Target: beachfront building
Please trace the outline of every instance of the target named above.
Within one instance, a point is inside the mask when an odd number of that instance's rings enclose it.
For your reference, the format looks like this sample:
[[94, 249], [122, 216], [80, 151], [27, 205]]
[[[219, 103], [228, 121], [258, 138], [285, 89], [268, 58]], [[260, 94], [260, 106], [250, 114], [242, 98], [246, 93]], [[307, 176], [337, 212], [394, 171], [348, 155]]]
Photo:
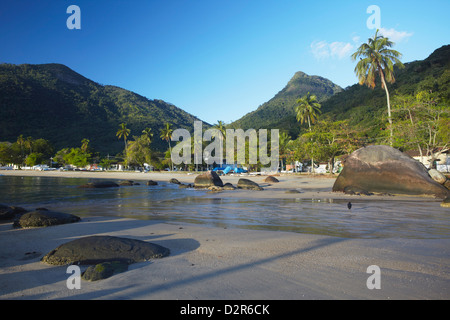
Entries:
[[[450, 163], [449, 150], [446, 150], [446, 151], [439, 154], [438, 155], [435, 160], [436, 169], [441, 172], [449, 173], [450, 171]], [[425, 155], [421, 155], [419, 151], [417, 150], [412, 150], [404, 152], [423, 164], [428, 169], [432, 167], [432, 164], [429, 162], [432, 161], [432, 157], [430, 156]]]

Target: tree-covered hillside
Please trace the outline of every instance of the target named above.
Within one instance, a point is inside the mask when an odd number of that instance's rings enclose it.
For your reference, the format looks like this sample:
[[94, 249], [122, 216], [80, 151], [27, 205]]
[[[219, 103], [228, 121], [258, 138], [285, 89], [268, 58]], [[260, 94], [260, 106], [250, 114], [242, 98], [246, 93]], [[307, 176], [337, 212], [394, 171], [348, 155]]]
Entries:
[[[105, 154], [115, 154], [123, 151], [123, 142], [115, 136], [120, 123], [126, 123], [131, 132], [130, 137], [134, 135], [141, 135], [143, 129], [150, 127], [156, 136], [167, 121], [177, 128], [186, 128], [191, 130], [194, 120], [199, 120], [192, 115], [169, 103], [159, 100], [150, 100], [130, 91], [113, 86], [103, 86], [82, 76], [64, 65], [56, 64], [31, 65], [27, 64], [22, 65], [0, 64], [0, 141], [7, 141], [14, 142], [19, 135], [43, 138], [51, 142], [56, 150], [66, 147], [79, 146], [82, 139], [89, 139], [92, 148]], [[152, 144], [153, 149], [166, 150], [166, 144], [161, 139], [155, 138]]]
[[229, 127], [247, 129], [251, 128], [255, 129], [266, 128], [277, 128], [281, 127], [289, 131], [298, 132], [298, 128], [290, 123], [290, 118], [295, 118], [295, 106], [297, 100], [309, 92], [315, 95], [321, 102], [343, 89], [327, 79], [317, 76], [310, 76], [302, 72], [297, 72], [284, 88], [279, 92], [270, 100], [262, 105], [256, 110], [249, 113], [240, 119], [232, 123]]
[[[302, 128], [298, 122], [294, 111], [297, 99], [309, 92], [317, 96], [321, 105], [322, 116], [334, 120], [349, 120], [349, 124], [354, 127], [358, 126], [368, 131], [368, 135], [374, 137], [379, 133], [380, 128], [386, 125], [382, 115], [386, 112], [386, 96], [379, 82], [373, 90], [358, 84], [342, 89], [327, 79], [307, 75], [298, 71], [285, 88], [278, 93], [274, 98], [262, 105], [256, 110], [229, 125], [229, 127], [247, 129], [252, 128], [256, 129], [263, 128], [269, 129], [277, 128], [288, 133], [292, 138], [296, 138], [307, 127]], [[417, 92], [425, 90], [439, 93], [440, 98], [450, 101], [450, 44], [436, 50], [426, 60], [405, 63], [405, 69], [395, 69], [396, 82], [388, 85], [391, 95], [413, 95]]]

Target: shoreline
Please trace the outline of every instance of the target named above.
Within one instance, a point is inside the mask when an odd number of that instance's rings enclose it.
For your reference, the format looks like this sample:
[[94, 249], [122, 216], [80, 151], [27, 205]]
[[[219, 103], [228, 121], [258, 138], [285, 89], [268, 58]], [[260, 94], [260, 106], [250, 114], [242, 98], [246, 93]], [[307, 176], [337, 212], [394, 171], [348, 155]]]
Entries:
[[[337, 176], [332, 176], [328, 174], [282, 174], [276, 177], [280, 182], [270, 184], [263, 181], [268, 175], [235, 175], [220, 176], [224, 184], [228, 182], [236, 186], [239, 178], [247, 178], [259, 184], [264, 190], [258, 191], [239, 189], [230, 191], [226, 190], [204, 196], [209, 197], [219, 197], [223, 196], [241, 198], [252, 198], [256, 199], [260, 198], [289, 199], [319, 199], [342, 200], [358, 200], [368, 201], [377, 200], [442, 202], [442, 200], [431, 196], [389, 195], [373, 195], [369, 196], [349, 195], [339, 192], [332, 192], [332, 188]], [[153, 180], [157, 182], [168, 182], [172, 178], [178, 179], [183, 184], [194, 184], [195, 177], [201, 173], [195, 172], [154, 172], [146, 173], [126, 171], [113, 171], [101, 172], [79, 171], [39, 171], [17, 170], [5, 170], [0, 172], [0, 176], [41, 177], [66, 178], [76, 178], [110, 180], [119, 180], [144, 181]], [[300, 193], [289, 194], [285, 192], [292, 189], [300, 191]]]
[[[48, 299], [101, 300], [313, 300], [327, 300], [450, 299], [450, 239], [425, 239], [391, 238], [360, 239], [291, 232], [224, 228], [176, 221], [140, 220], [130, 218], [89, 216], [76, 223], [35, 229], [12, 229], [12, 223], [0, 223], [0, 300], [44, 300]], [[101, 281], [89, 282], [81, 280], [81, 290], [69, 290], [65, 284], [69, 276], [64, 266], [50, 266], [39, 261], [43, 256], [63, 243], [89, 235], [107, 235], [137, 239], [159, 244], [170, 249], [171, 253], [168, 257], [130, 265], [129, 270]], [[330, 192], [335, 179], [327, 177], [315, 177], [299, 175], [279, 175], [280, 183], [269, 185], [263, 182], [266, 176], [249, 176], [263, 187], [263, 191], [234, 190], [205, 195], [205, 197], [239, 197], [255, 199], [319, 198], [348, 199], [363, 201], [383, 200], [420, 202], [440, 200], [426, 197], [392, 196], [352, 196]], [[193, 183], [196, 174], [177, 173], [93, 172], [1, 172], [5, 176], [56, 177], [144, 181], [149, 180], [167, 182], [174, 177], [183, 183]], [[379, 266], [381, 273], [381, 289], [368, 290], [367, 281], [371, 275], [366, 269], [373, 265]], [[228, 176], [221, 179], [234, 185], [241, 176]], [[302, 189], [300, 194], [286, 194], [285, 189]]]

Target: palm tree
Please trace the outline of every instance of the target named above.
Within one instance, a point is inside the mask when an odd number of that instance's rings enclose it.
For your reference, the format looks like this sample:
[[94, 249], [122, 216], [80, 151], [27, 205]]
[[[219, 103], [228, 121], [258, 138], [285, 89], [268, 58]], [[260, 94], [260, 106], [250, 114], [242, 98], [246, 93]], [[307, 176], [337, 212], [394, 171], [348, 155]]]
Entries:
[[29, 136], [24, 142], [25, 147], [29, 148], [30, 152], [29, 154], [33, 153], [32, 152], [33, 144], [33, 138]]
[[17, 138], [17, 143], [20, 147], [21, 151], [21, 159], [23, 162], [24, 155], [23, 148], [25, 145], [25, 141], [22, 134]]
[[81, 147], [81, 151], [84, 153], [86, 153], [87, 149], [88, 149], [88, 145], [90, 141], [91, 140], [86, 139], [85, 137], [84, 139], [82, 139], [81, 143], [82, 143]]
[[321, 112], [321, 105], [319, 104], [315, 95], [311, 95], [308, 91], [308, 94], [297, 100], [297, 105], [295, 110], [297, 116], [297, 120], [302, 124], [307, 121], [308, 123], [309, 129], [311, 132], [311, 123], [314, 123], [318, 116]]
[[148, 144], [150, 144], [152, 140], [153, 136], [152, 129], [150, 128], [145, 128], [142, 132], [142, 133], [146, 140]]
[[218, 129], [222, 134], [225, 138], [226, 132], [226, 127], [225, 122], [219, 120], [218, 119], [217, 124], [214, 125], [214, 128]]
[[279, 151], [281, 155], [280, 157], [281, 165], [281, 170], [283, 170], [284, 163], [283, 162], [283, 158], [287, 159], [287, 147], [291, 140], [291, 137], [286, 132], [282, 132], [279, 137]]
[[119, 139], [123, 137], [124, 139], [125, 147], [125, 151], [126, 153], [127, 145], [127, 141], [126, 143], [127, 137], [128, 137], [130, 133], [130, 128], [129, 130], [126, 126], [128, 125], [125, 123], [123, 123], [118, 126], [120, 127], [116, 134], [116, 135], [118, 138]]
[[[172, 129], [170, 124], [168, 123], [166, 123], [165, 127], [162, 129], [161, 130], [160, 138], [167, 141], [169, 145], [170, 156], [172, 156], [171, 147], [170, 141], [172, 137], [173, 129]], [[171, 159], [171, 169], [173, 172], [173, 167], [172, 158]]]
[[[317, 120], [318, 116], [321, 112], [321, 105], [319, 104], [315, 95], [311, 95], [309, 91], [305, 96], [297, 100], [296, 115], [297, 113], [297, 120], [302, 124], [308, 120], [309, 131], [311, 132], [311, 123], [313, 123]], [[314, 173], [314, 160], [312, 156], [311, 161], [312, 172]]]
[[373, 38], [369, 38], [367, 43], [362, 44], [352, 56], [351, 56], [354, 62], [359, 56], [360, 60], [355, 67], [355, 72], [358, 77], [360, 85], [366, 84], [370, 88], [372, 89], [376, 87], [375, 81], [378, 74], [380, 76], [382, 88], [385, 89], [387, 99], [388, 115], [388, 119], [390, 127], [390, 144], [392, 147], [393, 139], [393, 132], [389, 92], [386, 83], [395, 83], [394, 70], [394, 64], [401, 68], [405, 67], [400, 60], [402, 54], [395, 50], [389, 49], [395, 44], [387, 38], [378, 35], [378, 29]]

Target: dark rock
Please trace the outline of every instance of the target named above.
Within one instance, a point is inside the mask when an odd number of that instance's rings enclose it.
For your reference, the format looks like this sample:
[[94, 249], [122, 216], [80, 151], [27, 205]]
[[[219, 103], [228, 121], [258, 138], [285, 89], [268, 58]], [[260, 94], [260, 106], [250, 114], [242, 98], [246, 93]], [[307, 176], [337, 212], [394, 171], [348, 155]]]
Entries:
[[8, 206], [6, 205], [0, 204], [0, 220], [11, 220], [27, 212], [24, 208], [12, 206]]
[[225, 183], [223, 186], [223, 190], [235, 190], [236, 188], [230, 183]]
[[127, 180], [125, 181], [121, 181], [119, 182], [119, 186], [132, 186], [134, 185], [134, 181]]
[[145, 261], [152, 259], [161, 258], [169, 255], [170, 250], [159, 245], [146, 242], [139, 240], [108, 236], [90, 236], [68, 242], [58, 247], [50, 252], [42, 258], [43, 262], [54, 265], [60, 265], [75, 264], [86, 265], [97, 264], [105, 262], [120, 261], [128, 264]]
[[169, 183], [176, 184], [180, 184], [182, 183], [177, 180], [178, 179], [173, 178], [169, 180]]
[[264, 181], [264, 182], [271, 183], [278, 183], [279, 181], [278, 179], [272, 176], [268, 176]]
[[240, 178], [237, 185], [237, 188], [242, 189], [254, 190], [258, 190], [259, 191], [264, 189], [261, 187], [256, 183], [248, 179], [242, 178]]
[[107, 188], [114, 187], [118, 187], [120, 186], [116, 183], [111, 181], [101, 181], [97, 182], [94, 182], [88, 183], [84, 185], [79, 186], [79, 188]]
[[124, 272], [128, 270], [128, 264], [120, 261], [114, 261], [110, 262], [106, 262], [100, 263], [96, 265], [90, 266], [86, 270], [81, 277], [83, 280], [90, 281], [96, 281], [105, 279], [119, 273]]
[[198, 175], [195, 179], [194, 182], [194, 187], [197, 188], [208, 188], [212, 186], [214, 186], [223, 187], [223, 183], [221, 179], [216, 172], [212, 171], [207, 171], [206, 173]]
[[17, 228], [30, 228], [45, 227], [64, 224], [77, 222], [81, 220], [79, 217], [71, 214], [51, 211], [45, 210], [37, 210], [35, 211], [29, 212], [22, 215], [14, 221], [13, 226]]
[[192, 188], [192, 184], [179, 184], [179, 188]]
[[149, 186], [159, 185], [158, 184], [156, 181], [150, 180], [148, 181], [147, 181], [146, 185]]
[[350, 155], [345, 161], [343, 169], [336, 180], [333, 187], [333, 191], [338, 192], [343, 192], [346, 187], [358, 188], [366, 191], [370, 193], [385, 193], [409, 195], [432, 195], [443, 199], [449, 195], [449, 190], [439, 184], [430, 177], [427, 170], [423, 165], [406, 154], [388, 146], [369, 146], [357, 150]]
[[450, 208], [450, 196], [446, 198], [442, 201], [441, 206], [442, 207]]

